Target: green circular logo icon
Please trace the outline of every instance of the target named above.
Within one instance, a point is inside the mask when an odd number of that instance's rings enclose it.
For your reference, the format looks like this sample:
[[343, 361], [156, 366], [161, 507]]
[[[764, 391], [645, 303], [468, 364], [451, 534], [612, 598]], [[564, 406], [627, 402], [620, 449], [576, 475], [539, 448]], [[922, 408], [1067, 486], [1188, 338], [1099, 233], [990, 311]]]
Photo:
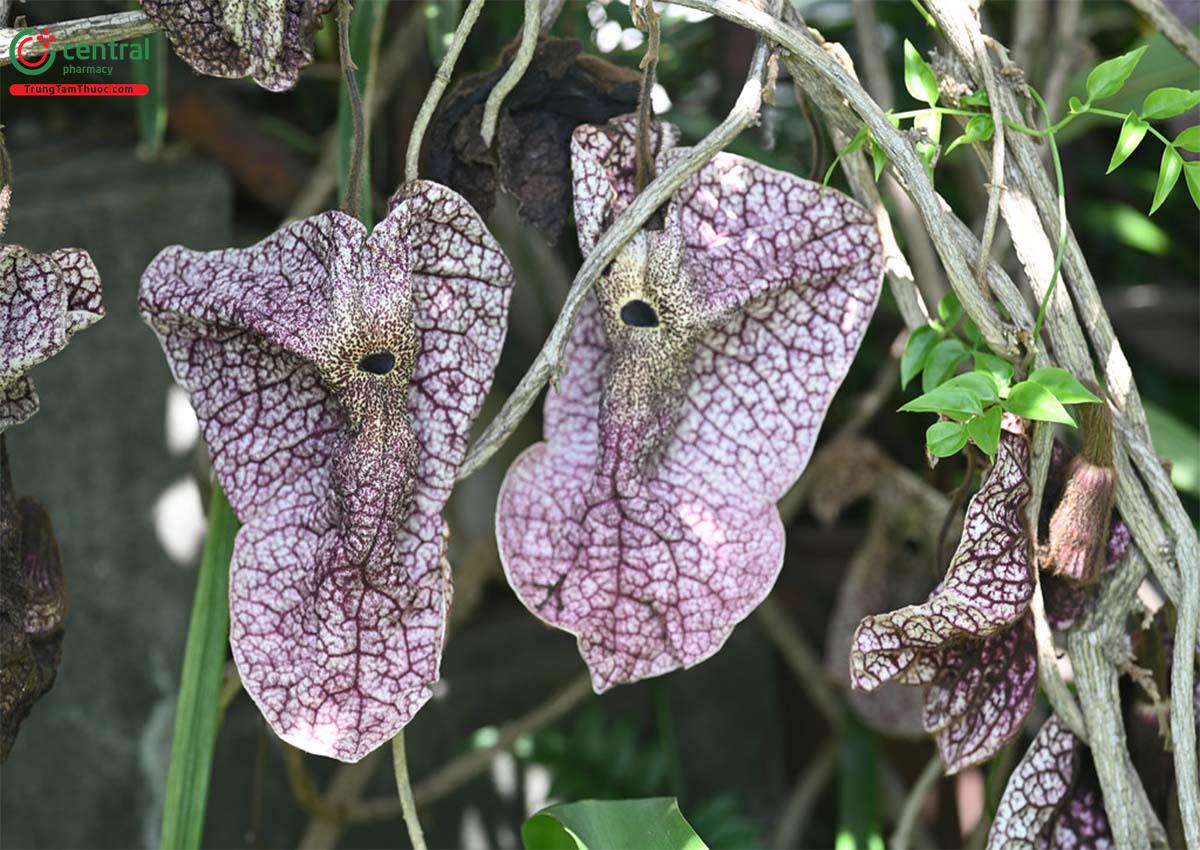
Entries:
[[[51, 43], [57, 39], [44, 27], [40, 32], [34, 28], [26, 28], [17, 32], [10, 42], [9, 55], [13, 67], [23, 74], [33, 76], [45, 73], [55, 63], [56, 53], [51, 50]], [[34, 55], [36, 48], [44, 48], [40, 55]]]

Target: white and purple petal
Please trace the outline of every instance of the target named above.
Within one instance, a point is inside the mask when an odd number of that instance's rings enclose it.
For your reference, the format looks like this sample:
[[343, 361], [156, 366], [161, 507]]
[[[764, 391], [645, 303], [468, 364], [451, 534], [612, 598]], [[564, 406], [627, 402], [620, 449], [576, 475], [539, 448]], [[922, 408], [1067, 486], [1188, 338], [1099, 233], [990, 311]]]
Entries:
[[419, 181], [400, 190], [389, 214], [370, 234], [354, 219], [334, 211], [288, 225], [255, 247], [206, 253], [170, 247], [146, 269], [141, 296], [142, 313], [158, 334], [176, 379], [189, 391], [219, 478], [243, 526], [235, 542], [230, 588], [232, 649], [246, 688], [280, 737], [308, 751], [354, 762], [395, 734], [427, 700], [438, 674], [450, 594], [441, 512], [466, 449], [467, 432], [488, 390], [502, 343], [513, 273], [502, 252], [465, 201], [445, 187]]

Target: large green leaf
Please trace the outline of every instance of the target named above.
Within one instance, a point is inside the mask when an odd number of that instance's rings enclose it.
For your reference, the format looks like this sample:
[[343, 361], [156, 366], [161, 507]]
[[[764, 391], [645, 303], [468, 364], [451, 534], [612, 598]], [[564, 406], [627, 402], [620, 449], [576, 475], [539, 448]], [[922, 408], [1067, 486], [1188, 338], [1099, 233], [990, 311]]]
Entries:
[[1113, 96], [1119, 92], [1132, 73], [1147, 47], [1143, 46], [1132, 51], [1099, 64], [1089, 73], [1086, 84], [1090, 101], [1098, 101]]
[[526, 850], [707, 850], [706, 846], [684, 818], [674, 798], [663, 797], [634, 800], [587, 800], [550, 806], [527, 819], [522, 827], [522, 839]]
[[219, 723], [219, 695], [222, 687], [229, 632], [228, 577], [237, 521], [221, 488], [214, 482], [210, 503], [207, 534], [203, 550], [187, 638], [175, 719], [170, 763], [165, 797], [161, 841], [163, 850], [186, 850], [199, 847], [202, 835], [213, 754]]

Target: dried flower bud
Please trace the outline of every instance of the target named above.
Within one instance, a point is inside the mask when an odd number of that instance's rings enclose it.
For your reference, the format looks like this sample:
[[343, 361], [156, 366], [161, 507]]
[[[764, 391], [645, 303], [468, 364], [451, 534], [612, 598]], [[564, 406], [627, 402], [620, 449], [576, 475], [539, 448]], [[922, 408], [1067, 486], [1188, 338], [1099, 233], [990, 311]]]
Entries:
[[1109, 413], [1105, 405], [1082, 405], [1079, 412], [1083, 445], [1081, 454], [1071, 461], [1061, 498], [1050, 520], [1048, 545], [1042, 554], [1042, 566], [1051, 573], [1079, 583], [1089, 583], [1097, 577], [1104, 566], [1109, 542], [1109, 529], [1115, 497], [1116, 474], [1111, 464], [1111, 422]]

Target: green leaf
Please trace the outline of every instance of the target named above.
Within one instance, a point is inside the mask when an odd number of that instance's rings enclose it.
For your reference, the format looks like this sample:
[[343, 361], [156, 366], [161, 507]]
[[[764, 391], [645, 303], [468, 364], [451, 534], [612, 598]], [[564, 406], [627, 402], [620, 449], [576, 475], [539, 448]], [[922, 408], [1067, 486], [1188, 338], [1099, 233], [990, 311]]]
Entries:
[[135, 99], [135, 105], [139, 137], [139, 151], [151, 159], [157, 158], [161, 152], [167, 127], [167, 43], [162, 33], [158, 32], [147, 37], [150, 45], [149, 56], [140, 60], [131, 62], [130, 68], [133, 81], [147, 85], [149, 94]]
[[947, 457], [955, 454], [966, 445], [968, 437], [967, 427], [963, 423], [944, 421], [931, 425], [926, 432], [926, 447], [929, 453], [937, 457]]
[[1126, 117], [1124, 121], [1106, 173], [1110, 173], [1122, 164], [1137, 148], [1147, 132], [1149, 125], [1131, 111]]
[[838, 793], [838, 830], [835, 841], [835, 850], [883, 850], [884, 846], [879, 815], [879, 777], [881, 770], [878, 736], [855, 717], [854, 712], [848, 712], [839, 750]]
[[1032, 420], [1055, 422], [1075, 426], [1074, 421], [1064, 407], [1052, 393], [1040, 384], [1027, 380], [1013, 386], [1003, 406], [1006, 410], [1016, 415]]
[[975, 445], [989, 457], [993, 459], [999, 443], [1003, 411], [1000, 405], [993, 405], [982, 414], [970, 420], [966, 426], [967, 434]]
[[1172, 147], [1164, 147], [1164, 152], [1160, 164], [1160, 168], [1154, 196], [1150, 210], [1151, 215], [1159, 208], [1169, 195], [1178, 180], [1183, 164], [1183, 160], [1179, 153]]
[[1180, 132], [1174, 141], [1175, 146], [1193, 152], [1200, 153], [1200, 124], [1187, 128]]
[[1002, 389], [1007, 388], [1010, 384], [1014, 369], [1011, 363], [1003, 358], [984, 352], [974, 352], [973, 357], [975, 370], [989, 374], [996, 383], [998, 387]]
[[845, 157], [854, 153], [860, 149], [866, 141], [869, 135], [869, 127], [863, 126], [847, 144], [835, 157], [826, 170], [822, 183], [823, 188], [827, 185], [838, 163]]
[[901, 385], [902, 389], [906, 388], [912, 378], [924, 368], [927, 355], [940, 338], [940, 334], [933, 328], [929, 326], [924, 326], [913, 331], [908, 340], [901, 358]]
[[954, 292], [950, 291], [945, 294], [939, 301], [937, 307], [938, 316], [944, 328], [948, 331], [952, 329], [962, 315], [962, 309], [960, 301]]
[[1183, 113], [1200, 103], [1200, 90], [1191, 90], [1174, 87], [1162, 87], [1150, 92], [1144, 100], [1141, 117], [1146, 120], [1155, 120], [1169, 118]]
[[1084, 105], [1080, 99], [1075, 96], [1071, 96], [1068, 100], [1068, 109], [1073, 114], [1077, 114], [1084, 111]]
[[1200, 161], [1186, 161], [1184, 164], [1184, 173], [1186, 183], [1194, 204], [1199, 211], [1200, 209]]
[[675, 799], [665, 797], [628, 800], [588, 800], [554, 805], [542, 810], [526, 820], [522, 827], [522, 840], [526, 850], [632, 850], [636, 848], [648, 850], [707, 850], [706, 845], [683, 817]]
[[928, 392], [942, 383], [953, 374], [957, 367], [969, 357], [970, 353], [964, 344], [959, 339], [945, 339], [938, 343], [930, 352], [926, 360], [925, 367], [922, 373], [922, 390]]
[[914, 129], [923, 130], [932, 142], [936, 143], [940, 142], [941, 138], [942, 117], [940, 113], [933, 109], [920, 110], [914, 117], [913, 122]]
[[214, 748], [218, 729], [219, 695], [222, 687], [229, 632], [228, 577], [237, 521], [221, 488], [214, 483], [209, 507], [208, 526], [189, 625], [176, 710], [171, 754], [165, 796], [160, 846], [167, 850], [198, 848], [201, 842]]
[[[368, 80], [373, 71], [372, 61], [377, 52], [378, 42], [388, 3], [355, 3], [350, 26], [350, 50], [352, 59], [357, 67], [356, 81], [360, 96], [364, 101]], [[353, 155], [353, 115], [346, 87], [343, 83], [339, 88], [337, 123], [337, 173], [339, 198], [345, 197], [351, 159]], [[358, 192], [359, 208], [358, 215], [369, 231], [374, 221], [370, 177], [370, 133], [364, 141], [362, 172]]]
[[1200, 497], [1200, 455], [1197, 451], [1200, 439], [1195, 427], [1150, 402], [1143, 402], [1146, 417], [1155, 451], [1170, 462], [1170, 478], [1176, 490]]
[[887, 155], [872, 135], [870, 143], [870, 150], [873, 163], [875, 180], [878, 181], [888, 161]]
[[1059, 401], [1065, 404], [1084, 403], [1100, 403], [1100, 399], [1084, 387], [1070, 372], [1056, 367], [1046, 367], [1037, 369], [1029, 376], [1029, 380], [1035, 382], [1051, 392]]
[[938, 389], [950, 388], [955, 389], [963, 389], [969, 392], [982, 404], [999, 401], [999, 384], [991, 374], [985, 371], [972, 371], [954, 377], [942, 384]]
[[1147, 47], [1143, 46], [1134, 50], [1104, 62], [1094, 68], [1088, 75], [1086, 85], [1089, 101], [1096, 101], [1113, 96], [1119, 92], [1132, 73]]
[[959, 146], [990, 140], [994, 134], [994, 124], [990, 115], [978, 115], [969, 119], [962, 134], [951, 142], [944, 153], [948, 155]]
[[937, 104], [939, 95], [936, 77], [923, 58], [907, 38], [904, 43], [904, 76], [906, 89], [910, 95], [919, 101], [924, 102], [932, 106]]
[[990, 107], [990, 99], [986, 90], [978, 90], [965, 96], [960, 99], [960, 105], [965, 106], [983, 107], [986, 108]]
[[899, 412], [926, 413], [936, 413], [959, 419], [968, 419], [982, 412], [982, 406], [979, 395], [968, 388], [960, 386], [950, 386], [942, 385], [908, 402], [899, 408]]
[[973, 348], [977, 348], [982, 342], [982, 335], [978, 327], [973, 320], [968, 317], [964, 320], [963, 327], [963, 333], [967, 340]]

